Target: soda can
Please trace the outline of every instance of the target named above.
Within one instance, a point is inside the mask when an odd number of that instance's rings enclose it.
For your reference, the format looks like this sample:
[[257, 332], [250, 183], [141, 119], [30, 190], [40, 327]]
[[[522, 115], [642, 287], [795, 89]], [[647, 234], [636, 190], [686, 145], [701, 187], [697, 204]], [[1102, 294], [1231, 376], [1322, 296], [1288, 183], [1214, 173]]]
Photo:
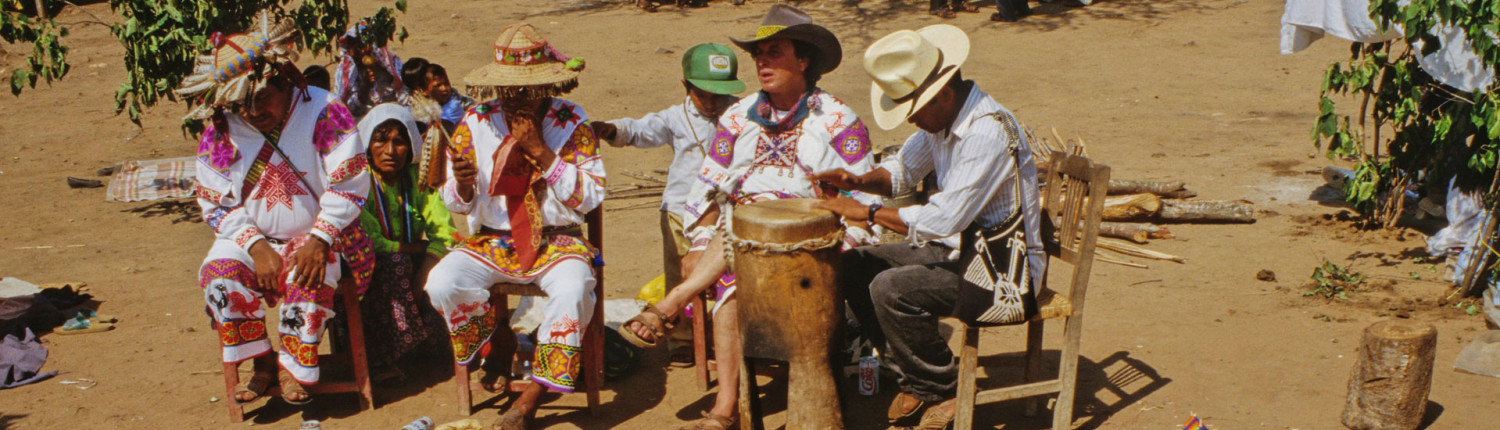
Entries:
[[866, 396], [872, 396], [878, 394], [879, 390], [879, 359], [873, 356], [864, 356], [859, 361], [859, 394]]

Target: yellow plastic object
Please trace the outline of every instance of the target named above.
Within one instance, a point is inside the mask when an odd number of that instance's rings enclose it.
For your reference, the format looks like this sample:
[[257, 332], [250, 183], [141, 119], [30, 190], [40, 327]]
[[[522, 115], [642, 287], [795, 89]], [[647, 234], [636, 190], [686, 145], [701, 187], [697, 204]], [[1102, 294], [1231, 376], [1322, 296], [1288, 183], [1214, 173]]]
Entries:
[[644, 301], [651, 305], [654, 305], [665, 297], [665, 274], [658, 276], [643, 286], [635, 298], [637, 300]]

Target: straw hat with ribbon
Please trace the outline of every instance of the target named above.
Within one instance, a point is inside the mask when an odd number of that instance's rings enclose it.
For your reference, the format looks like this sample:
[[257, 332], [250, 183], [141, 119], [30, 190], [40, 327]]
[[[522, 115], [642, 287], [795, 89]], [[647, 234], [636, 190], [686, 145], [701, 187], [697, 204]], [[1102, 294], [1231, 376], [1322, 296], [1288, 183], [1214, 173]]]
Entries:
[[288, 65], [297, 59], [297, 54], [292, 45], [297, 31], [293, 21], [288, 17], [274, 17], [271, 12], [263, 10], [256, 15], [249, 32], [224, 36], [216, 33], [211, 39], [214, 46], [212, 52], [197, 57], [192, 74], [185, 78], [175, 92], [183, 97], [200, 102], [187, 114], [186, 119], [209, 119], [218, 108], [242, 102], [264, 87], [265, 77], [274, 74], [277, 66]]
[[468, 94], [478, 100], [486, 100], [524, 95], [531, 96], [559, 96], [577, 87], [577, 77], [584, 67], [583, 58], [570, 58], [558, 51], [540, 35], [532, 25], [523, 22], [511, 25], [502, 30], [494, 45], [494, 58], [492, 62], [470, 72], [464, 79]]
[[837, 68], [841, 61], [842, 51], [838, 39], [831, 31], [814, 23], [809, 15], [797, 8], [783, 4], [775, 4], [770, 9], [752, 38], [745, 40], [731, 38], [731, 41], [741, 48], [753, 54], [757, 43], [769, 39], [786, 39], [806, 42], [816, 48], [820, 53], [813, 64], [808, 65], [820, 75], [826, 74]]
[[957, 72], [969, 53], [969, 40], [964, 31], [952, 25], [938, 24], [915, 30], [900, 30], [877, 40], [866, 51], [863, 60], [864, 68], [872, 78], [871, 99], [875, 121], [881, 129], [888, 130], [895, 128], [928, 103]]

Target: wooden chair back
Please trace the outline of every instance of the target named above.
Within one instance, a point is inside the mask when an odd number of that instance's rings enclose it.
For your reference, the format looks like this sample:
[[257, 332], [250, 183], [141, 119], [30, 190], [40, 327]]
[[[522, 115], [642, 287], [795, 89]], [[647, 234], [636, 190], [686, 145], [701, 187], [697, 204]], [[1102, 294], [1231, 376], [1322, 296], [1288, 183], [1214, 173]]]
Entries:
[[1050, 157], [1051, 163], [1045, 184], [1045, 195], [1042, 202], [1044, 219], [1042, 233], [1044, 245], [1049, 255], [1070, 264], [1073, 268], [1067, 292], [1058, 291], [1067, 296], [1072, 306], [1072, 313], [1080, 313], [1090, 275], [1104, 200], [1107, 193], [1111, 167], [1093, 161], [1083, 156], [1054, 151]]

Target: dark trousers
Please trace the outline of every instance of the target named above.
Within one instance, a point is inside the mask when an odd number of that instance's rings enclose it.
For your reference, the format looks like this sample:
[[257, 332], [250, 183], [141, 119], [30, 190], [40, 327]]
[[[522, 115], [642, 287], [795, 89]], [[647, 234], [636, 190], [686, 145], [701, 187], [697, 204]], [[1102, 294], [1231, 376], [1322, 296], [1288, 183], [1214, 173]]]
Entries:
[[855, 248], [842, 254], [841, 287], [852, 311], [866, 335], [875, 345], [880, 346], [886, 359], [898, 369], [900, 390], [925, 401], [934, 401], [954, 396], [958, 369], [956, 358], [939, 332], [939, 318], [951, 315], [958, 297], [958, 286], [961, 278], [957, 271], [957, 263], [946, 260], [951, 248], [939, 245], [916, 247], [906, 243], [894, 243]]

